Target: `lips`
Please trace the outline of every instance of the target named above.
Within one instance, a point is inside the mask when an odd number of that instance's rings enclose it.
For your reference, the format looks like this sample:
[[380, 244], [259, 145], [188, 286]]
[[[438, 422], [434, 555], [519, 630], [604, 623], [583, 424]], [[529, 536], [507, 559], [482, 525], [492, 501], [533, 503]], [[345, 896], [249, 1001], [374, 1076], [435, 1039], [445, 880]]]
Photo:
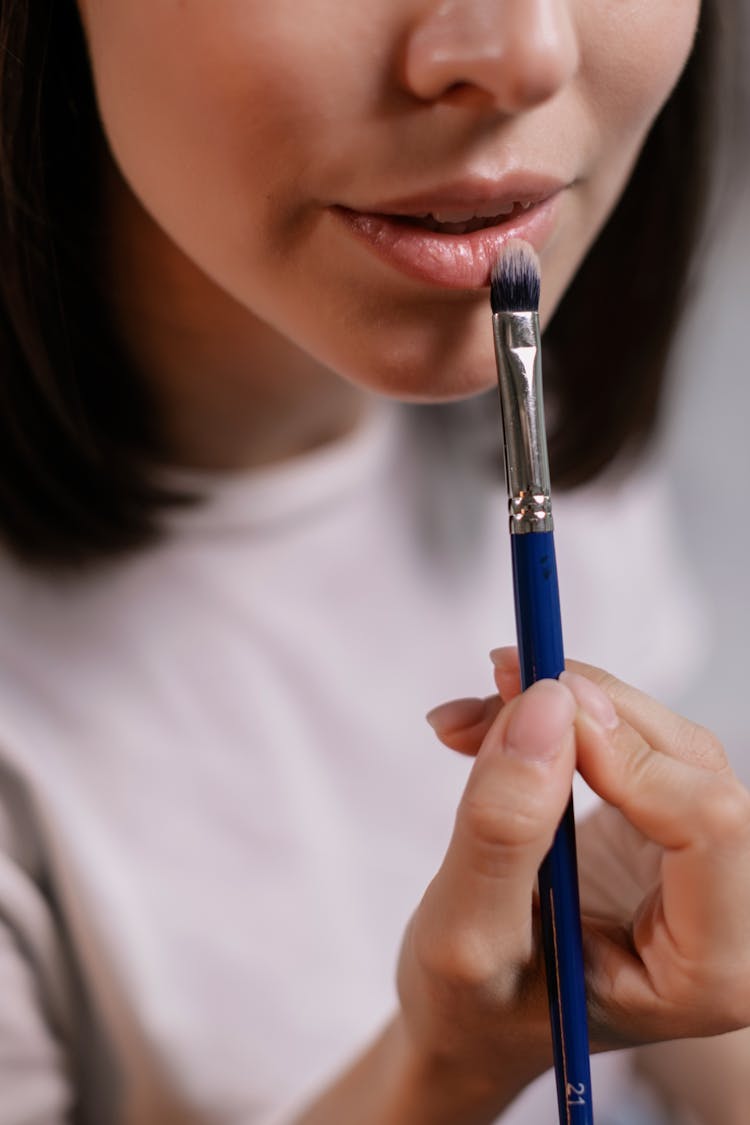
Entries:
[[331, 209], [354, 236], [378, 258], [412, 279], [451, 289], [474, 289], [488, 286], [492, 268], [505, 242], [512, 238], [524, 238], [540, 253], [554, 229], [565, 182], [548, 176], [506, 176], [502, 181], [468, 180], [422, 195], [387, 201], [362, 210], [338, 206]]

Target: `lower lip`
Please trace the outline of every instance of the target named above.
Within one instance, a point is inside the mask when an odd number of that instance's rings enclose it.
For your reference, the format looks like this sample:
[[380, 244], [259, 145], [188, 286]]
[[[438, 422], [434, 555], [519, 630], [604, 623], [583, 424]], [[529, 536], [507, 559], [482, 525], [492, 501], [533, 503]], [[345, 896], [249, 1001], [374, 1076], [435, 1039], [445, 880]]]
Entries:
[[475, 289], [489, 286], [492, 269], [502, 248], [510, 239], [519, 238], [529, 242], [539, 253], [551, 235], [557, 215], [557, 205], [562, 192], [560, 191], [500, 224], [465, 234], [441, 234], [395, 221], [384, 215], [356, 212], [343, 207], [331, 208], [348, 227], [376, 256], [408, 277], [445, 288], [458, 289]]

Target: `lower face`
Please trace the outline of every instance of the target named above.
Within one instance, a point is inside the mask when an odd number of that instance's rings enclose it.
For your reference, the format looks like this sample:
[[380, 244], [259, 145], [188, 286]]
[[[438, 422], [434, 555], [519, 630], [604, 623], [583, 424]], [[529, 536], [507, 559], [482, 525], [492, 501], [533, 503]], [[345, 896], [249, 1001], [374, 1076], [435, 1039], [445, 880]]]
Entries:
[[[530, 239], [540, 255], [543, 276], [542, 319], [546, 322], [619, 196], [650, 127], [690, 54], [699, 0], [558, 0], [553, 4], [575, 42], [575, 61], [541, 92], [504, 105], [479, 47], [466, 48], [463, 73], [456, 48], [455, 79], [428, 37], [447, 19], [454, 44], [478, 17], [486, 18], [487, 35], [505, 36], [499, 0], [425, 4], [414, 0], [371, 0], [367, 5], [279, 0], [264, 5], [235, 0], [80, 0], [104, 128], [123, 181], [187, 269], [197, 269], [218, 292], [247, 312], [248, 326], [259, 325], [363, 388], [403, 399], [436, 400], [467, 396], [489, 388], [495, 379], [487, 290], [490, 261], [511, 233]], [[422, 88], [396, 61], [414, 47], [420, 33], [419, 81], [435, 78], [434, 89]], [[514, 39], [496, 65], [519, 69], [529, 65], [522, 39]], [[541, 6], [505, 0], [511, 22]]]

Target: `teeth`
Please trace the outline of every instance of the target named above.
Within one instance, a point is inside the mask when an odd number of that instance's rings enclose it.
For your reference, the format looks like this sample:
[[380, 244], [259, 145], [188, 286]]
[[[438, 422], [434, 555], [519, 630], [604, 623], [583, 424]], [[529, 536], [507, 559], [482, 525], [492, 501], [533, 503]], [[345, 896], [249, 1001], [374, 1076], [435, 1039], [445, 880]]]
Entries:
[[434, 211], [420, 218], [430, 218], [439, 223], [461, 223], [470, 222], [476, 219], [484, 219], [511, 214], [516, 205], [511, 203], [502, 208], [491, 204], [469, 211]]
[[481, 213], [439, 211], [417, 215], [401, 216], [404, 221], [418, 224], [428, 230], [436, 233], [460, 235], [473, 232], [491, 226], [497, 225], [519, 208], [526, 212], [533, 204], [533, 202], [509, 204], [503, 209], [490, 211], [484, 208]]
[[461, 235], [496, 225], [515, 212], [521, 211], [526, 212], [534, 205], [534, 201], [528, 202], [512, 202], [499, 209], [497, 204], [487, 204], [473, 211], [466, 210], [458, 211], [439, 210], [425, 213], [393, 216], [404, 222], [421, 225], [426, 229], [436, 233]]

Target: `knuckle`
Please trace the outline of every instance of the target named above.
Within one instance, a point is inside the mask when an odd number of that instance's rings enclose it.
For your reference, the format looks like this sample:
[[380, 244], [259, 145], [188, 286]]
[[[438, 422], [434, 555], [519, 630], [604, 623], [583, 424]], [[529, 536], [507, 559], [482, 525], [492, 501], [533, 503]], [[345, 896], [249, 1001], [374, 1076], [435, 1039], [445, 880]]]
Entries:
[[585, 666], [587, 676], [600, 688], [607, 694], [616, 706], [631, 689], [624, 682], [608, 671], [590, 666]]
[[469, 937], [455, 937], [444, 950], [440, 966], [440, 974], [443, 980], [452, 987], [474, 991], [484, 988], [497, 972], [497, 964], [480, 948], [478, 943]]
[[505, 934], [493, 935], [492, 941], [470, 927], [455, 931], [425, 952], [422, 964], [436, 994], [450, 995], [455, 999], [462, 994], [469, 1003], [503, 1005], [513, 1000], [534, 963], [533, 942], [530, 925]]
[[706, 785], [705, 792], [700, 801], [698, 814], [703, 832], [715, 846], [729, 847], [750, 843], [750, 793], [735, 777], [718, 779]]
[[692, 1034], [719, 1035], [748, 1026], [750, 1022], [750, 987], [733, 974], [730, 980], [722, 973], [719, 978], [701, 979], [693, 988], [685, 987], [677, 997], [677, 1002], [685, 1017], [685, 1023]]
[[627, 752], [624, 761], [627, 767], [629, 785], [633, 792], [642, 792], [649, 791], [653, 785], [655, 776], [661, 763], [644, 740], [638, 735], [630, 735], [629, 744], [626, 748]]
[[481, 848], [505, 853], [509, 856], [523, 852], [539, 838], [543, 822], [541, 811], [533, 799], [526, 799], [522, 802], [492, 800], [479, 794], [467, 794], [462, 803], [462, 816], [464, 827], [476, 845]]
[[599, 687], [611, 696], [616, 696], [625, 690], [625, 684], [610, 672], [602, 670], [597, 674], [596, 679]]
[[738, 1030], [744, 1028], [750, 1028], [750, 985], [747, 972], [745, 973], [738, 986], [737, 981], [733, 981], [732, 987], [727, 992], [725, 999], [725, 1018], [730, 1029]]
[[726, 764], [726, 756], [723, 745], [719, 738], [702, 725], [684, 719], [674, 731], [672, 751], [675, 757], [713, 771], [721, 770]]
[[718, 990], [718, 994], [712, 998], [711, 1013], [719, 1022], [719, 1033], [745, 1028], [750, 1025], [750, 987], [744, 981], [733, 978], [731, 982], [724, 989]]
[[483, 988], [497, 972], [497, 964], [475, 931], [467, 927], [457, 931], [453, 929], [449, 932], [425, 936], [417, 943], [415, 951], [422, 968], [431, 979], [451, 989], [472, 991]]

